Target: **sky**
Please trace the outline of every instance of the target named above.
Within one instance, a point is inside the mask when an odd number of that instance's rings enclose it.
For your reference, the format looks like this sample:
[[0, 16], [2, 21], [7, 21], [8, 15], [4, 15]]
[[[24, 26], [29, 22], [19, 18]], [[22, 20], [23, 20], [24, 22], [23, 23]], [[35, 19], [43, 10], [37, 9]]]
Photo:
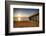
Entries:
[[24, 17], [28, 17], [33, 15], [39, 12], [39, 9], [31, 9], [19, 8], [14, 8], [14, 14], [13, 12], [14, 17], [20, 17], [18, 16]]

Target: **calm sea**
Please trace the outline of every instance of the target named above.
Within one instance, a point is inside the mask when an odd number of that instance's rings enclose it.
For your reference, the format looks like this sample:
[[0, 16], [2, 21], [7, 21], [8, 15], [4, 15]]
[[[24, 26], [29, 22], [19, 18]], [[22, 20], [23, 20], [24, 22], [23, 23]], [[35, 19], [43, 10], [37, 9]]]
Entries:
[[[25, 20], [29, 21], [29, 18], [27, 17], [22, 17], [21, 16], [20, 21], [27, 21]], [[19, 19], [17, 17], [13, 20], [18, 21]]]

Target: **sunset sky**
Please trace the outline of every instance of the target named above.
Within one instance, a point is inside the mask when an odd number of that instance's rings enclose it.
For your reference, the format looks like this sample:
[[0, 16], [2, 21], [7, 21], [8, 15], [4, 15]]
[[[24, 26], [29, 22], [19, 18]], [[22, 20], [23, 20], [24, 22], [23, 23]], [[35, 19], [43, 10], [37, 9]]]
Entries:
[[13, 12], [14, 16], [15, 17], [28, 17], [33, 15], [39, 12], [39, 9], [30, 9], [18, 8], [14, 8], [14, 14]]

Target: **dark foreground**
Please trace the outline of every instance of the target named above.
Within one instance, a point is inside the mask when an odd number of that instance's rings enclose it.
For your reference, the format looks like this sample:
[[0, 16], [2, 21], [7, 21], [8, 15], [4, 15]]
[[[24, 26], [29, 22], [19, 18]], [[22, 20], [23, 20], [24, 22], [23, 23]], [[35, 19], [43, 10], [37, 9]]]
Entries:
[[36, 21], [14, 21], [14, 27], [38, 27], [39, 25], [40, 24]]

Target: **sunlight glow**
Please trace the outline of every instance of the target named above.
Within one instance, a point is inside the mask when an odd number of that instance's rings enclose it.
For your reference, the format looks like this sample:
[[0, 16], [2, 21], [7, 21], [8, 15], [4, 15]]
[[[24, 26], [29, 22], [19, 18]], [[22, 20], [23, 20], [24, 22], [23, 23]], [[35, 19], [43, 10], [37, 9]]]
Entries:
[[21, 21], [21, 15], [19, 14], [16, 16], [18, 17], [18, 21]]
[[19, 15], [18, 13], [17, 17], [21, 17], [20, 13]]
[[19, 16], [18, 21], [21, 21], [21, 18]]

